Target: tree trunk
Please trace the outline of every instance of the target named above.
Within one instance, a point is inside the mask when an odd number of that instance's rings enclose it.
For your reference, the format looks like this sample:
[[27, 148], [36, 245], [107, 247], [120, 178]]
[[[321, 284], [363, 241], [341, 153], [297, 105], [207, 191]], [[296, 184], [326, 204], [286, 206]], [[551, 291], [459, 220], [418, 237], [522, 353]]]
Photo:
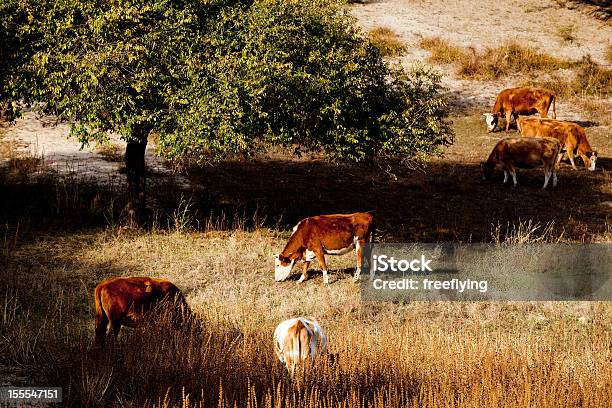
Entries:
[[129, 222], [134, 226], [138, 226], [142, 224], [146, 217], [146, 195], [145, 197], [146, 183], [145, 152], [147, 144], [147, 139], [149, 131], [148, 127], [140, 125], [136, 128], [133, 135], [135, 138], [127, 143], [125, 155], [125, 159], [128, 187], [128, 210]]

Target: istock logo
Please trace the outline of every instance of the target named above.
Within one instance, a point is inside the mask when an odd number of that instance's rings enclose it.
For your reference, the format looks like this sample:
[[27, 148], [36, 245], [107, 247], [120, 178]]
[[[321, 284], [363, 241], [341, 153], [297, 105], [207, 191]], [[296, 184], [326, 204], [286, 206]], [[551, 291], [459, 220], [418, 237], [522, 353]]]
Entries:
[[409, 271], [416, 272], [433, 272], [432, 268], [429, 266], [433, 259], [427, 259], [423, 254], [420, 258], [414, 259], [396, 259], [392, 256], [390, 257], [386, 255], [374, 255], [372, 258], [373, 261], [372, 270], [378, 272], [405, 272]]

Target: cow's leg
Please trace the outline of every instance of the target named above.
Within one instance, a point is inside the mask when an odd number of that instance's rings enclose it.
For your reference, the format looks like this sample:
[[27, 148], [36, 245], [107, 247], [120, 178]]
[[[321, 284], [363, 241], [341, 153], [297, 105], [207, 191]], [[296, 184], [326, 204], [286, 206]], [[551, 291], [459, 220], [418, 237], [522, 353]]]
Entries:
[[561, 162], [565, 154], [563, 151], [560, 151], [557, 157], [556, 163], [556, 167], [559, 168]]
[[512, 177], [513, 181], [513, 186], [516, 187], [517, 183], [516, 172], [516, 168], [512, 167], [514, 166], [508, 165], [507, 168], [509, 172]]
[[507, 184], [506, 183], [508, 179], [508, 174], [507, 170], [504, 169], [504, 177], [503, 184]]
[[328, 284], [329, 280], [327, 271], [327, 267], [324, 254], [322, 250], [318, 249], [318, 250], [314, 251], [318, 262], [322, 270], [323, 274], [323, 278], [324, 284]]
[[98, 315], [96, 319], [95, 332], [95, 338], [94, 345], [97, 347], [104, 347], [105, 340], [107, 328], [109, 322], [104, 311]]
[[553, 185], [553, 187], [556, 187], [557, 185], [557, 176], [556, 169], [553, 165], [552, 169]]
[[572, 149], [567, 149], [567, 154], [571, 164], [573, 170], [577, 170], [577, 168], [574, 161], [574, 155]]
[[115, 344], [119, 334], [121, 327], [121, 322], [114, 320], [115, 321], [111, 321], [110, 327], [108, 333], [108, 337], [110, 341], [113, 346]]
[[513, 113], [513, 115], [512, 116], [516, 125], [517, 132], [520, 133], [520, 129], [518, 124], [518, 120], [519, 116], [518, 113]]
[[363, 265], [362, 260], [363, 251], [363, 247], [366, 243], [366, 239], [358, 239], [356, 236], [355, 241], [355, 250], [357, 258], [357, 267], [353, 279], [355, 282], [359, 282], [361, 270]]
[[308, 271], [310, 263], [310, 261], [306, 260], [303, 263], [302, 270], [302, 274], [299, 280], [298, 279], [298, 283], [300, 283], [308, 279]]
[[511, 112], [506, 112], [506, 125], [505, 132], [507, 133], [509, 131], [510, 123], [513, 113]]
[[547, 186], [551, 175], [551, 173], [549, 169], [545, 168], [544, 174], [545, 176], [544, 184], [542, 189], [546, 189]]

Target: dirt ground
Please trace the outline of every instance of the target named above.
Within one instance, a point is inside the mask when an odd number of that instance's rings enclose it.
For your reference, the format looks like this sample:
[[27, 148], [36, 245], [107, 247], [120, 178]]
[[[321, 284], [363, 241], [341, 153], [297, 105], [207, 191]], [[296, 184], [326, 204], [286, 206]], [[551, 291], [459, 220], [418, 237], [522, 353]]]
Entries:
[[[502, 2], [459, 0], [394, 0], [380, 1], [376, 0], [354, 5], [351, 11], [365, 31], [382, 26], [391, 28], [407, 45], [409, 51], [397, 60], [405, 66], [424, 61], [430, 54], [416, 45], [423, 37], [440, 37], [455, 45], [474, 48], [478, 51], [488, 48], [495, 48], [510, 40], [525, 46], [529, 46], [553, 56], [576, 60], [590, 54], [595, 61], [603, 65], [609, 64], [604, 57], [605, 47], [612, 43], [612, 24], [591, 16], [585, 7], [568, 8], [559, 6], [558, 1], [544, 0], [532, 4], [517, 0], [510, 0]], [[456, 112], [463, 113], [490, 109], [498, 92], [507, 87], [517, 86], [518, 77], [510, 77], [495, 81], [460, 80], [453, 77], [451, 66], [436, 66], [435, 69], [443, 74], [443, 80]], [[581, 113], [574, 108], [572, 101], [559, 100], [558, 118], [562, 120], [581, 120]], [[561, 27], [572, 27], [573, 42], [563, 42], [558, 33]]]

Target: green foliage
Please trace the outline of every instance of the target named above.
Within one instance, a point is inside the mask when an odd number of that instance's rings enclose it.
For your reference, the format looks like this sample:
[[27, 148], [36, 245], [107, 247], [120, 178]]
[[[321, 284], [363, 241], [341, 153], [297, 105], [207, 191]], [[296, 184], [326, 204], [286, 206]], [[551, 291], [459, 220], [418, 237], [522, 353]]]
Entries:
[[15, 71], [8, 86], [21, 89], [19, 96], [29, 103], [40, 102], [42, 110], [57, 114], [60, 118], [74, 121], [72, 133], [84, 142], [90, 139], [104, 139], [108, 131], [119, 133], [129, 141], [145, 125], [147, 129], [164, 130], [168, 127], [166, 98], [180, 86], [183, 54], [191, 42], [200, 35], [199, 28], [214, 13], [206, 14], [211, 7], [197, 1], [165, 0], [88, 1], [82, 0], [43, 0], [36, 2], [9, 0], [24, 18], [25, 22], [18, 27], [17, 34], [28, 47], [21, 50], [31, 57]]
[[332, 159], [356, 162], [390, 156], [408, 159], [422, 158], [421, 152], [439, 154], [439, 147], [452, 141], [448, 124], [443, 121], [445, 103], [439, 93], [439, 78], [419, 68], [409, 73], [390, 69], [383, 61], [379, 52], [355, 26], [353, 19], [343, 12], [339, 3], [322, 0], [312, 2], [277, 0], [260, 0], [247, 7], [236, 7], [226, 10], [207, 39], [209, 48], [207, 57], [188, 71], [189, 84], [173, 99], [171, 112], [178, 127], [173, 133], [161, 135], [162, 150], [170, 157], [193, 156], [197, 158], [220, 157], [230, 154], [246, 155], [271, 143], [288, 147], [298, 153], [303, 149], [325, 152]]
[[439, 152], [440, 146], [451, 143], [451, 131], [444, 119], [444, 101], [439, 92], [439, 78], [419, 68], [407, 73], [385, 65], [379, 52], [356, 27], [339, 2], [332, 0], [301, 1], [293, 0], [127, 0], [118, 1], [43, 0], [37, 2], [7, 1], [17, 12], [16, 36], [19, 40], [20, 54], [30, 56], [11, 67], [4, 98], [39, 103], [41, 108], [73, 123], [73, 133], [82, 141], [105, 138], [106, 132], [117, 132], [130, 141], [151, 131], [159, 134], [160, 152], [170, 158], [190, 156], [202, 161], [234, 155], [246, 155], [271, 144], [289, 147], [298, 153], [303, 149], [326, 152], [331, 159], [357, 162], [380, 157], [415, 159]]

